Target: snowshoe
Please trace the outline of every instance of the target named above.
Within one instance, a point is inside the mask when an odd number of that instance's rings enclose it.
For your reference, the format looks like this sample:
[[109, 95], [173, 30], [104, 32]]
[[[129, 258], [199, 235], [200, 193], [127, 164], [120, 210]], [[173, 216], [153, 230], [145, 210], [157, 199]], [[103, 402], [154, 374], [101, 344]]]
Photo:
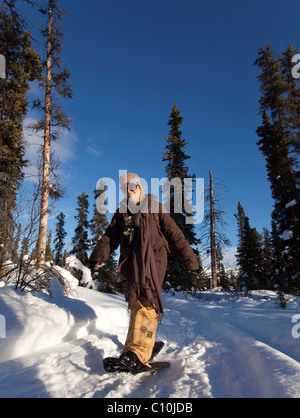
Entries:
[[149, 363], [151, 367], [144, 366], [144, 365], [136, 371], [130, 372], [135, 375], [137, 374], [146, 373], [148, 372], [152, 375], [158, 374], [157, 373], [160, 371], [169, 367], [170, 367], [170, 363], [166, 361], [162, 361], [164, 362], [153, 362]]
[[133, 374], [137, 374], [146, 372], [150, 372], [151, 374], [155, 374], [162, 369], [170, 366], [170, 363], [166, 362], [157, 362], [153, 363], [152, 360], [157, 356], [164, 346], [164, 342], [155, 342], [151, 357], [149, 361], [151, 368], [145, 366], [140, 362], [134, 352], [128, 351], [122, 354], [119, 358], [113, 357], [108, 357], [103, 360], [104, 369], [108, 372], [130, 372]]
[[108, 357], [103, 360], [104, 369], [108, 372], [111, 373], [117, 372], [122, 373], [130, 373], [134, 375], [145, 373], [151, 373], [149, 374], [154, 375], [156, 374], [160, 371], [166, 368], [170, 367], [170, 363], [165, 361], [161, 362], [150, 362], [150, 367], [143, 365], [137, 369], [135, 370], [130, 370], [129, 368], [125, 368], [123, 364], [121, 363], [119, 358], [113, 357]]

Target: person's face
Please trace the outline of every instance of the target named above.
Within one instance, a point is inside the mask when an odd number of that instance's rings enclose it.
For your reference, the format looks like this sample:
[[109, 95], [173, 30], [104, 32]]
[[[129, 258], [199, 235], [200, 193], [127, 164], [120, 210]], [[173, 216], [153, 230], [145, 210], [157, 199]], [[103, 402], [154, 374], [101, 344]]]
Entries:
[[140, 199], [140, 185], [137, 183], [135, 182], [131, 182], [127, 184], [127, 198], [131, 201], [135, 203], [138, 203]]

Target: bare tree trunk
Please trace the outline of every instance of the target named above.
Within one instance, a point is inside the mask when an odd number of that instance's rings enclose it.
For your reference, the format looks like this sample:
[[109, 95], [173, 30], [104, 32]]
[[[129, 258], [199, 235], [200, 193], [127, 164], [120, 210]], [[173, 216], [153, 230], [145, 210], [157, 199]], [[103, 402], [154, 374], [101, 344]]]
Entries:
[[216, 248], [215, 227], [215, 217], [214, 206], [213, 185], [213, 178], [212, 171], [210, 171], [210, 238], [211, 260], [211, 269], [212, 283], [212, 287], [214, 288], [218, 286], [217, 277], [217, 253]]
[[41, 197], [41, 204], [40, 219], [37, 252], [37, 265], [40, 266], [45, 263], [45, 256], [47, 236], [48, 213], [49, 195], [49, 186], [50, 164], [50, 136], [51, 114], [51, 82], [52, 78], [51, 63], [51, 52], [52, 44], [51, 40], [52, 30], [52, 24], [53, 18], [51, 1], [49, 1], [48, 16], [49, 14], [47, 34], [47, 60], [46, 69], [47, 67], [46, 80], [45, 105], [45, 117], [44, 140], [43, 165], [43, 173]]

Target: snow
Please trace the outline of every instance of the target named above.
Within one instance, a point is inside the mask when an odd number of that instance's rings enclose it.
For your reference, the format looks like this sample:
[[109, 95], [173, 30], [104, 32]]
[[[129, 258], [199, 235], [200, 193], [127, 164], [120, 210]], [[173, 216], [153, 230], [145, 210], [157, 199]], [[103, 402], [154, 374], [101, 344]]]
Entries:
[[289, 230], [285, 230], [287, 231], [284, 231], [281, 238], [285, 241], [289, 240], [289, 239], [293, 238], [293, 232]]
[[291, 201], [287, 204], [286, 204], [285, 208], [287, 208], [297, 205], [297, 201], [295, 199]]
[[84, 266], [81, 262], [81, 261], [76, 258], [76, 256], [71, 256], [67, 257], [66, 262], [69, 267], [74, 268], [81, 271], [82, 273], [82, 277], [80, 281], [82, 286], [92, 288], [95, 290], [99, 290], [97, 288], [97, 282], [93, 281], [90, 269]]
[[111, 295], [81, 287], [76, 287], [72, 296], [64, 296], [64, 289], [57, 280], [52, 279], [49, 294], [17, 291], [11, 286], [0, 287], [0, 319], [5, 318], [6, 338], [0, 338], [0, 397], [22, 398], [169, 398], [300, 398], [300, 325], [299, 298], [291, 296], [284, 311], [279, 307], [276, 293], [268, 291], [251, 292], [247, 298], [224, 292], [202, 292], [200, 298], [188, 297], [182, 293], [164, 294], [165, 315], [157, 332], [157, 338], [165, 342], [165, 347], [157, 359], [171, 361], [171, 367], [155, 376], [147, 375], [108, 374], [103, 370], [102, 359], [107, 356], [119, 356], [125, 341], [129, 319], [126, 303], [121, 295]]

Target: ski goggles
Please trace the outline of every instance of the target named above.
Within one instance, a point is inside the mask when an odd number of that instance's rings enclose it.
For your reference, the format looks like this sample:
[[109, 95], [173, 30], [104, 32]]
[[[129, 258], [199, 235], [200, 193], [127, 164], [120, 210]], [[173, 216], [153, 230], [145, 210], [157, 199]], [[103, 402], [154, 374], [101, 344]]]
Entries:
[[137, 190], [140, 185], [137, 183], [131, 183], [131, 182], [127, 184], [127, 190], [129, 191], [133, 191], [133, 192]]

